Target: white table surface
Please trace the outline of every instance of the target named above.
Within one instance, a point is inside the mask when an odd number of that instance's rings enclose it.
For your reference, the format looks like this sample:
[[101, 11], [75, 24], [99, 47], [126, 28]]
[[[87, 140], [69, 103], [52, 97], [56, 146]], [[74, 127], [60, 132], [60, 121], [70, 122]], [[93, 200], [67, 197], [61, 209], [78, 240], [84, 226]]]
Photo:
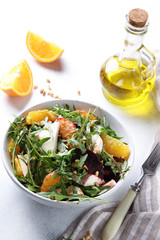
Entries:
[[[159, 126], [160, 112], [159, 114], [151, 97], [145, 105], [127, 110], [121, 109], [109, 103], [102, 94], [99, 76], [100, 67], [105, 59], [118, 52], [122, 49], [125, 34], [124, 27], [126, 13], [133, 8], [138, 7], [144, 8], [148, 11], [150, 18], [150, 23], [149, 30], [143, 43], [152, 51], [160, 48], [160, 41], [159, 26], [160, 18], [158, 1], [138, 1], [140, 0], [131, 1], [83, 0], [79, 1], [73, 0], [46, 1], [36, 0], [20, 1], [16, 0], [12, 1], [5, 0], [0, 2], [0, 78], [10, 68], [19, 61], [25, 59], [28, 63], [32, 71], [34, 80], [34, 85], [38, 85], [38, 89], [33, 91], [28, 97], [21, 98], [15, 97], [10, 97], [0, 90], [0, 102], [1, 106], [0, 119], [0, 132], [1, 136], [0, 140], [2, 144], [4, 134], [9, 124], [7, 120], [13, 120], [13, 114], [17, 115], [24, 110], [34, 104], [53, 99], [49, 96], [40, 94], [40, 89], [43, 88], [47, 89], [46, 79], [50, 79], [53, 92], [63, 99], [75, 99], [82, 100], [99, 105], [108, 111], [120, 120], [126, 127], [130, 133], [135, 146], [135, 163], [132, 170], [116, 193], [107, 200], [111, 201], [116, 201], [121, 200], [131, 184], [135, 182], [140, 176], [141, 170], [140, 166], [149, 152], [155, 133]], [[57, 240], [73, 220], [86, 210], [86, 208], [77, 207], [72, 209], [60, 209], [48, 207], [40, 204], [23, 195], [10, 179], [5, 170], [0, 160], [0, 239], [3, 240], [26, 240], [30, 239], [35, 240]], [[26, 35], [29, 30], [38, 34], [64, 48], [64, 52], [61, 58], [56, 62], [49, 64], [43, 64], [38, 62], [31, 56], [26, 47]], [[77, 95], [80, 90], [81, 96]]]

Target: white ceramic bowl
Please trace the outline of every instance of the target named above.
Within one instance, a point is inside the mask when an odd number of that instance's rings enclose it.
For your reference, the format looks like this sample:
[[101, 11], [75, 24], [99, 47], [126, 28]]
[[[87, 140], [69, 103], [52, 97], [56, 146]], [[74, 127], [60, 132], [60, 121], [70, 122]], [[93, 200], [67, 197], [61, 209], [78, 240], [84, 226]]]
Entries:
[[[99, 201], [95, 201], [92, 203], [88, 201], [86, 202], [81, 203], [78, 205], [74, 202], [58, 201], [45, 198], [32, 192], [26, 188], [19, 182], [15, 176], [14, 176], [10, 157], [8, 151], [8, 139], [7, 135], [8, 131], [7, 131], [4, 139], [2, 153], [3, 162], [6, 170], [8, 174], [13, 181], [19, 188], [21, 190], [30, 197], [34, 200], [38, 201], [38, 202], [49, 206], [58, 207], [62, 207], [71, 206], [69, 207], [78, 206], [82, 206], [83, 204], [87, 205], [88, 204], [93, 205], [101, 203]], [[95, 115], [100, 116], [105, 116], [106, 118], [107, 123], [109, 122], [112, 129], [116, 131], [117, 135], [120, 136], [124, 137], [122, 141], [127, 142], [131, 152], [130, 156], [128, 160], [128, 164], [131, 168], [133, 164], [134, 154], [134, 148], [132, 140], [129, 134], [121, 123], [113, 116], [110, 113], [99, 107], [97, 110]], [[72, 100], [55, 100], [43, 103], [34, 106], [28, 109], [19, 115], [19, 117], [26, 116], [30, 111], [48, 108], [50, 108], [55, 105], [59, 103], [62, 107], [66, 104], [67, 104], [72, 108], [73, 104], [77, 109], [88, 111], [89, 109], [94, 110], [97, 106], [94, 105], [89, 103], [80, 101]], [[123, 184], [124, 180], [119, 180], [115, 187], [112, 188], [112, 189], [98, 197], [99, 198], [107, 200], [107, 196], [113, 194], [114, 194], [121, 184]], [[130, 171], [130, 170], [125, 174], [128, 175]]]

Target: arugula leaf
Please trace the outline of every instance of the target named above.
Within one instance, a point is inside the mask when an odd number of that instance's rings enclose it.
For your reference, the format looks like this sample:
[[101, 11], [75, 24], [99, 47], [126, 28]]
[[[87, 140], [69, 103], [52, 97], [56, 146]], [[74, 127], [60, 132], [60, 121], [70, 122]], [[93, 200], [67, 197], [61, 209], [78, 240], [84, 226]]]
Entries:
[[78, 168], [83, 166], [87, 158], [88, 154], [85, 154], [85, 155], [81, 157], [77, 163], [77, 166]]
[[40, 146], [41, 146], [51, 138], [49, 137], [45, 137], [47, 138], [44, 138], [40, 140], [39, 141]]
[[121, 179], [123, 179], [125, 174], [130, 168], [128, 165], [127, 167], [128, 163], [127, 161], [124, 161], [124, 163], [120, 162], [117, 162], [113, 157], [113, 156], [108, 153], [104, 150], [104, 149], [103, 147], [101, 154], [98, 154], [99, 158], [103, 161], [103, 165], [106, 166], [110, 166], [115, 176], [118, 172], [120, 175]]
[[99, 193], [103, 192], [103, 193], [107, 191], [109, 188], [110, 190], [110, 186], [104, 186], [98, 187], [94, 185], [89, 186], [85, 186], [81, 185], [74, 181], [73, 180], [73, 185], [77, 186], [78, 187], [86, 194], [92, 197], [94, 197], [102, 194]]
[[51, 186], [50, 188], [50, 192], [39, 192], [38, 195], [48, 198], [53, 199], [53, 198], [58, 201], [60, 201], [64, 200], [69, 202], [72, 201], [77, 201], [77, 205], [82, 202], [87, 201], [93, 202], [96, 201], [100, 201], [106, 203], [108, 203], [108, 201], [102, 199], [90, 197], [86, 195], [66, 195], [59, 193], [56, 191], [54, 186]]

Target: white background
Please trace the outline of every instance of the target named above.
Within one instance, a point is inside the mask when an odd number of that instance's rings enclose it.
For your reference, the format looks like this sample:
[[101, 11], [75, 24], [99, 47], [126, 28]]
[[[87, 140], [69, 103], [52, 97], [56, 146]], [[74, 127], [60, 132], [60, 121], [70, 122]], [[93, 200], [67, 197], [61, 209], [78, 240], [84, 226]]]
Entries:
[[[144, 43], [149, 50], [153, 51], [160, 48], [160, 39], [159, 26], [160, 22], [159, 5], [159, 1], [142, 1], [114, 0], [110, 1], [96, 0], [83, 0], [79, 1], [73, 0], [50, 0], [43, 1], [39, 0], [17, 1], [19, 0], [9, 1], [0, 1], [0, 79], [6, 71], [21, 60], [25, 59], [28, 63], [33, 73], [34, 85], [38, 85], [38, 89], [33, 91], [28, 97], [21, 98], [15, 97], [10, 97], [0, 90], [0, 140], [2, 143], [4, 133], [9, 125], [8, 120], [13, 120], [13, 114], [17, 115], [24, 110], [34, 104], [53, 99], [49, 96], [42, 96], [39, 92], [41, 88], [47, 88], [46, 78], [50, 79], [53, 92], [63, 99], [77, 99], [86, 101], [99, 105], [108, 111], [120, 120], [131, 134], [135, 147], [135, 163], [133, 169], [125, 180], [120, 189], [111, 197], [107, 200], [114, 201], [121, 200], [131, 184], [135, 182], [141, 174], [140, 166], [149, 152], [155, 133], [158, 129], [160, 116], [155, 106], [154, 102], [151, 97], [145, 105], [130, 109], [121, 109], [109, 103], [104, 97], [101, 90], [99, 75], [100, 68], [105, 59], [118, 52], [122, 49], [125, 33], [124, 28], [125, 16], [132, 8], [141, 7], [148, 11], [150, 19], [150, 24], [148, 32], [145, 38]], [[37, 203], [23, 195], [10, 179], [5, 170], [0, 160], [0, 239], [3, 240], [26, 240], [30, 239], [35, 240], [56, 240], [66, 229], [73, 220], [86, 210], [86, 208], [63, 209], [51, 208]], [[38, 62], [31, 56], [26, 47], [26, 35], [29, 30], [34, 32], [64, 48], [64, 52], [61, 58], [57, 61], [50, 64], [43, 64]], [[76, 93], [78, 91], [82, 92], [80, 96]]]

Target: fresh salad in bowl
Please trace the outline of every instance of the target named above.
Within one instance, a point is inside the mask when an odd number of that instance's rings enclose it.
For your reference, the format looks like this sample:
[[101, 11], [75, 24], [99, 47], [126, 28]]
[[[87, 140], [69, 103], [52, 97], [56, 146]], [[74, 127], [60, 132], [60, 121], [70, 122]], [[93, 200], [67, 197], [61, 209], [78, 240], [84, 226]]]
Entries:
[[58, 104], [50, 108], [29, 111], [25, 117], [16, 117], [15, 121], [12, 123], [8, 133], [8, 149], [14, 174], [20, 183], [32, 192], [49, 199], [60, 201], [76, 201], [81, 202], [87, 200], [93, 201], [99, 199], [97, 197], [108, 191], [115, 186], [120, 179], [124, 178], [125, 173], [129, 170], [128, 161], [130, 154], [130, 149], [127, 143], [123, 142], [123, 136], [117, 136], [116, 132], [110, 126], [105, 117], [96, 116], [97, 107], [94, 111], [87, 111], [76, 108], [67, 104], [63, 107]]

